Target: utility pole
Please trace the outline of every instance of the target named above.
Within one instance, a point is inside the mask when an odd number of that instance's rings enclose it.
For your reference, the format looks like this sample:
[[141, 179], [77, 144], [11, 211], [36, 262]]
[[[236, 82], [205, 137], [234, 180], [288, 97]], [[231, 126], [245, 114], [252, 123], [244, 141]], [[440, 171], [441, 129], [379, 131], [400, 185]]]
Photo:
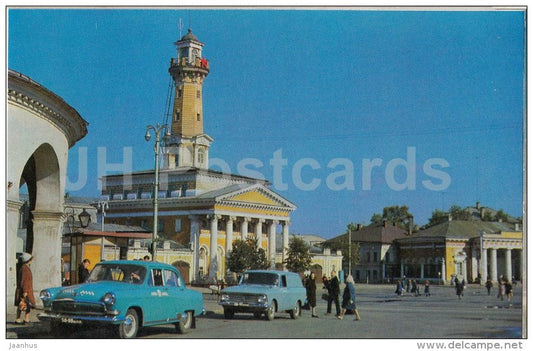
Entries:
[[352, 242], [352, 231], [350, 227], [349, 230], [349, 249], [349, 274], [351, 274], [352, 254], [351, 246]]

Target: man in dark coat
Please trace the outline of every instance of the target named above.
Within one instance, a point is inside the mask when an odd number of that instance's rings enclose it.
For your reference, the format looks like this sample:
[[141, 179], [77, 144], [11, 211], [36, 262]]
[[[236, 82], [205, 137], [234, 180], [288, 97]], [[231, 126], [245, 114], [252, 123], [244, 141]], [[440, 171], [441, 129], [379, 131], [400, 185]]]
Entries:
[[313, 272], [312, 271], [309, 277], [306, 282], [306, 284], [307, 300], [311, 309], [312, 315], [312, 317], [317, 318], [318, 316], [316, 313], [316, 307], [317, 303], [316, 298], [316, 288], [315, 273]]
[[78, 274], [78, 283], [85, 283], [87, 280], [90, 274], [88, 268], [90, 264], [90, 263], [89, 259], [84, 259], [80, 265], [79, 267]]
[[335, 271], [331, 271], [331, 278], [329, 282], [329, 290], [328, 288], [329, 295], [327, 307], [327, 311], [326, 315], [331, 313], [332, 306], [332, 302], [336, 303], [335, 304], [336, 312], [336, 316], [339, 316], [341, 312], [340, 308], [340, 304], [339, 297], [340, 291], [339, 280], [337, 276]]

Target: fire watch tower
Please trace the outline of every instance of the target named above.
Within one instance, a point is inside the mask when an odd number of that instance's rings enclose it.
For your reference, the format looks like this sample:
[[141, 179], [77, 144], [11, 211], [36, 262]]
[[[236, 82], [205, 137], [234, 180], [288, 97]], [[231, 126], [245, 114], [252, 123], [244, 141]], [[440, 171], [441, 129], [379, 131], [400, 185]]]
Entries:
[[203, 117], [202, 90], [204, 80], [209, 73], [209, 62], [202, 54], [203, 43], [189, 29], [187, 34], [175, 43], [177, 47], [177, 58], [171, 58], [169, 72], [174, 81], [175, 87], [174, 101], [171, 128], [171, 136], [166, 139], [166, 148], [164, 167], [170, 169], [183, 167], [204, 169], [208, 169], [208, 157], [210, 144], [214, 141], [211, 137], [203, 132]]

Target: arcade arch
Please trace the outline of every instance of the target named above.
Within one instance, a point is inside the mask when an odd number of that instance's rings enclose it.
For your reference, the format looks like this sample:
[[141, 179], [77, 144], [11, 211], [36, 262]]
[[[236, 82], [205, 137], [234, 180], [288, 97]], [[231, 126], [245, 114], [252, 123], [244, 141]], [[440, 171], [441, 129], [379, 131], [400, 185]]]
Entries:
[[[25, 251], [31, 253], [35, 258], [32, 266], [35, 295], [43, 288], [61, 284], [60, 264], [61, 260], [61, 236], [63, 208], [63, 199], [65, 190], [68, 149], [87, 134], [87, 123], [76, 110], [66, 103], [63, 99], [28, 77], [9, 69], [8, 77], [7, 142], [7, 162], [6, 177], [7, 184], [6, 205], [7, 209], [6, 248], [6, 273], [7, 277], [6, 294], [8, 305], [13, 301], [16, 284], [16, 273], [17, 253]], [[18, 230], [21, 225], [21, 210], [25, 205], [20, 196], [20, 189], [28, 190], [29, 219], [25, 223], [27, 228], [26, 243], [19, 244]]]

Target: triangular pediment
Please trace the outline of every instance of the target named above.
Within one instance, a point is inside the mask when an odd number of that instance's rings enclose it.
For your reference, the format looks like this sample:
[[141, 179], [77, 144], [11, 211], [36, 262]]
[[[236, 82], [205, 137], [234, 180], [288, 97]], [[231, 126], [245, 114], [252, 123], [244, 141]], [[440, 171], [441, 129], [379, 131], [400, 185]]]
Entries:
[[243, 203], [257, 205], [281, 207], [289, 209], [295, 209], [296, 206], [278, 194], [264, 186], [259, 184], [256, 184], [251, 186], [242, 188], [238, 190], [227, 193], [216, 198], [217, 202], [226, 202]]
[[257, 191], [251, 191], [240, 194], [237, 195], [231, 198], [226, 199], [226, 200], [230, 200], [243, 202], [247, 202], [261, 204], [276, 205], [280, 205], [280, 203], [274, 199], [265, 195], [263, 192], [259, 191], [255, 190]]

